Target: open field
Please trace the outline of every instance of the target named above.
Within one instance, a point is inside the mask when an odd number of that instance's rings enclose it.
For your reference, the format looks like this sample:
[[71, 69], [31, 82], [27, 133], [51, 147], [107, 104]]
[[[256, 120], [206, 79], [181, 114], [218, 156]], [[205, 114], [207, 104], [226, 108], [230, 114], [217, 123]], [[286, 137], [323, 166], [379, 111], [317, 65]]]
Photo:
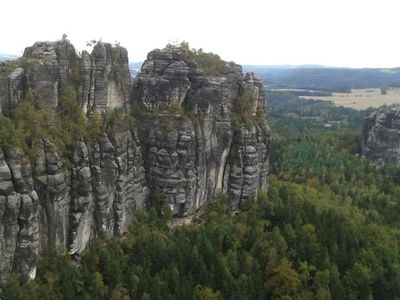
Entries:
[[379, 107], [385, 104], [388, 105], [395, 103], [400, 103], [400, 88], [389, 88], [386, 94], [381, 94], [381, 89], [377, 88], [371, 88], [367, 89], [352, 89], [350, 93], [332, 93], [332, 96], [300, 96], [300, 98], [306, 99], [321, 100], [334, 102], [333, 103], [338, 106], [342, 106], [360, 110], [362, 109], [366, 109], [370, 107]]

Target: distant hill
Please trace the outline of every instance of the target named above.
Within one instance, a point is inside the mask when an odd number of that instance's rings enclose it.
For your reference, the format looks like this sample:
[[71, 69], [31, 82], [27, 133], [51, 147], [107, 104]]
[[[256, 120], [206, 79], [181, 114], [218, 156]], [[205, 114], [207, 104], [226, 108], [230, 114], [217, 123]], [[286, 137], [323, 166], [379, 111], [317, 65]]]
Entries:
[[20, 56], [15, 55], [5, 54], [0, 54], [0, 62], [8, 60], [13, 60], [18, 58]]
[[400, 86], [400, 68], [382, 69], [384, 68], [365, 68], [361, 69], [343, 68], [336, 68], [317, 66], [257, 66], [245, 65], [243, 67], [244, 71], [252, 71], [262, 78], [268, 87], [273, 88], [288, 88], [333, 91], [347, 91], [353, 88], [377, 88], [391, 86]]
[[136, 77], [136, 76], [139, 72], [143, 63], [144, 62], [129, 62], [129, 69], [132, 77]]

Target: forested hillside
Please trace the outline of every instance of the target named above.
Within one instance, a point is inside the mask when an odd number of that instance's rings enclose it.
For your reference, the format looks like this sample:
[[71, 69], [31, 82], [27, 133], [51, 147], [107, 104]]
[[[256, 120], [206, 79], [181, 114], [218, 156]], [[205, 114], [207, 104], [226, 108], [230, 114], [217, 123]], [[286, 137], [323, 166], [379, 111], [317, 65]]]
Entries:
[[360, 130], [366, 117], [374, 110], [372, 108], [365, 110], [356, 110], [339, 106], [336, 106], [329, 102], [320, 100], [316, 101], [315, 100], [301, 99], [296, 95], [291, 92], [285, 91], [268, 91], [267, 95], [269, 111], [269, 121], [275, 132], [299, 134], [300, 133], [323, 132], [342, 129], [343, 130], [351, 129]]

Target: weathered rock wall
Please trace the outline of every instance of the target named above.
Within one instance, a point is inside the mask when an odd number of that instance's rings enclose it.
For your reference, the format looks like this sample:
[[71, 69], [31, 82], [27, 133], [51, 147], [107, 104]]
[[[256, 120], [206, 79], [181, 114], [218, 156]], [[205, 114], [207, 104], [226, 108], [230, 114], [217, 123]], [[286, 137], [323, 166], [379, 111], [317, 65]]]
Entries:
[[81, 92], [82, 106], [86, 112], [95, 110], [103, 113], [108, 109], [125, 107], [128, 101], [130, 90], [130, 79], [128, 55], [125, 48], [118, 46], [114, 47], [107, 43], [98, 42], [94, 47], [91, 54], [85, 51], [78, 57], [72, 44], [67, 39], [55, 42], [37, 42], [32, 46], [25, 49], [23, 56], [16, 63], [19, 67], [9, 74], [1, 76], [2, 67], [0, 64], [0, 97], [2, 112], [10, 112], [30, 89], [38, 105], [45, 104], [52, 109], [59, 109], [62, 95], [68, 86], [79, 86]]
[[119, 108], [125, 107], [130, 94], [129, 87], [130, 79], [128, 53], [124, 47], [112, 47], [111, 44], [99, 42], [95, 45], [91, 55], [84, 51], [81, 57], [81, 71], [82, 99], [84, 108], [89, 111], [94, 109], [103, 112], [108, 109]]
[[[132, 220], [134, 211], [139, 208], [144, 208], [149, 192], [145, 179], [142, 154], [136, 132], [126, 127], [111, 126], [97, 140], [77, 141], [68, 163], [65, 157], [48, 138], [43, 138], [33, 162], [17, 147], [0, 152], [0, 282], [3, 282], [10, 272], [15, 272], [26, 278], [33, 278], [35, 274], [37, 257], [42, 250], [49, 249], [62, 253], [67, 251], [71, 254], [80, 254], [85, 250], [89, 243], [100, 231], [110, 236], [125, 234]], [[90, 114], [96, 111], [104, 113], [115, 108], [124, 108], [128, 101], [130, 76], [129, 75], [127, 51], [121, 47], [113, 47], [109, 44], [97, 43], [91, 55], [84, 52], [81, 58], [77, 57], [74, 48], [67, 40], [56, 42], [38, 42], [25, 50], [23, 58], [14, 63], [0, 66], [0, 99], [3, 112], [8, 116], [29, 90], [34, 95], [36, 105], [45, 105], [57, 111], [62, 105], [62, 97], [67, 87], [71, 86], [82, 91], [82, 108]], [[19, 67], [7, 74], [5, 69], [13, 65]]]
[[[267, 188], [268, 163], [271, 143], [270, 130], [266, 122], [265, 92], [261, 81], [252, 72], [243, 76], [241, 66], [227, 62], [223, 72], [208, 76], [194, 61], [189, 61], [177, 50], [155, 50], [150, 53], [131, 89], [127, 50], [99, 41], [90, 54], [84, 51], [79, 58], [74, 48], [66, 39], [56, 42], [39, 42], [26, 49], [24, 55], [10, 71], [10, 65], [0, 65], [0, 97], [2, 112], [10, 116], [19, 102], [31, 91], [36, 105], [45, 105], [62, 113], [65, 91], [70, 87], [79, 92], [82, 110], [89, 116], [96, 112], [101, 114], [106, 125], [104, 132], [94, 139], [78, 139], [67, 155], [59, 150], [48, 136], [40, 140], [35, 158], [31, 160], [18, 148], [0, 149], [0, 282], [4, 281], [11, 271], [25, 278], [34, 278], [38, 254], [45, 249], [80, 255], [100, 231], [110, 237], [122, 235], [126, 232], [136, 209], [147, 209], [151, 204], [151, 193], [162, 191], [175, 216], [186, 216], [214, 198], [219, 191], [226, 193], [232, 210], [241, 209], [256, 198], [258, 188]], [[137, 113], [136, 129], [126, 123], [105, 121], [116, 107], [127, 116], [131, 109]], [[250, 104], [246, 115], [252, 122], [236, 121], [241, 113], [240, 104], [245, 94]]]
[[14, 151], [6, 155], [0, 149], [0, 259], [0, 281], [4, 281], [8, 274], [12, 271], [23, 275], [28, 278], [34, 278], [36, 273], [36, 263], [39, 246], [39, 224], [38, 219], [39, 201], [38, 196], [33, 187], [33, 181], [31, 175], [31, 163], [18, 151]]
[[110, 139], [106, 134], [98, 144], [87, 145], [83, 141], [78, 144], [74, 152], [73, 166], [71, 170], [66, 169], [62, 157], [48, 140], [43, 140], [43, 144], [32, 167], [31, 163], [18, 149], [10, 150], [4, 154], [0, 151], [0, 258], [0, 281], [13, 271], [27, 278], [34, 278], [37, 256], [41, 249], [52, 249], [61, 253], [67, 251], [71, 254], [81, 254], [98, 232], [104, 232], [110, 236], [121, 235], [126, 232], [136, 209], [143, 208], [148, 195], [142, 158], [140, 149], [132, 131], [117, 132]]
[[261, 81], [252, 74], [247, 74], [243, 77], [241, 67], [232, 63], [226, 63], [226, 70], [223, 74], [205, 75], [193, 61], [186, 61], [180, 51], [154, 50], [149, 55], [136, 79], [134, 90], [136, 105], [141, 105], [147, 114], [151, 114], [151, 118], [145, 117], [139, 132], [145, 164], [148, 183], [151, 190], [160, 190], [166, 194], [167, 202], [176, 216], [184, 216], [192, 213], [204, 203], [214, 197], [218, 191], [227, 191], [232, 209], [238, 209], [245, 203], [254, 200], [258, 188], [267, 188], [267, 175], [261, 172], [267, 172], [270, 144], [270, 131], [265, 119], [261, 123], [252, 125], [247, 131], [241, 123], [238, 128], [232, 128], [232, 119], [237, 113], [235, 106], [243, 93], [249, 93], [253, 111], [248, 117], [256, 118], [257, 113], [266, 113], [264, 88]]
[[372, 160], [376, 161], [380, 166], [389, 163], [400, 164], [400, 105], [394, 104], [389, 106], [383, 106], [378, 109], [369, 116], [364, 124], [362, 146], [362, 151], [363, 155]]

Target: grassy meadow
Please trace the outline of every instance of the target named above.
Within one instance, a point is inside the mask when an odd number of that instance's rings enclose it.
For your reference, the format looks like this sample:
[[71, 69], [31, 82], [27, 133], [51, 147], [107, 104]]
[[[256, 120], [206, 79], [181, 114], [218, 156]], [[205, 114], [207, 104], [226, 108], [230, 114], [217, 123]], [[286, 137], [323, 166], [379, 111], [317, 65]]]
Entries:
[[400, 103], [400, 88], [390, 88], [386, 90], [386, 93], [382, 93], [382, 90], [379, 88], [370, 88], [366, 89], [351, 89], [351, 93], [332, 93], [332, 96], [300, 96], [300, 98], [307, 99], [330, 101], [334, 103], [337, 106], [341, 106], [355, 109], [359, 110], [366, 109], [370, 107], [376, 108], [386, 104], [387, 105], [396, 103]]

